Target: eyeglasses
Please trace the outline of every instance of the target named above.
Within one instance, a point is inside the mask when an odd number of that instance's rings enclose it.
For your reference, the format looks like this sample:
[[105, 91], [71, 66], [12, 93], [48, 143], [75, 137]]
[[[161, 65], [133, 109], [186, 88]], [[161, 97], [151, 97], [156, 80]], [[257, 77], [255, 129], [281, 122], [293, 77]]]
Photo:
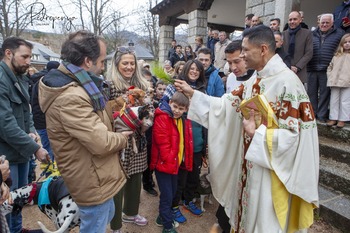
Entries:
[[130, 46], [128, 47], [120, 46], [122, 47], [118, 47], [116, 52], [119, 53], [130, 53], [135, 54], [135, 48]]

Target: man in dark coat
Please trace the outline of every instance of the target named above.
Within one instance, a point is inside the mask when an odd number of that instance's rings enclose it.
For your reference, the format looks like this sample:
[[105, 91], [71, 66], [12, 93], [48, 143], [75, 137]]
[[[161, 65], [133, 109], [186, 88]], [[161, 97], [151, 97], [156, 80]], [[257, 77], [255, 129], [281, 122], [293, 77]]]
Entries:
[[335, 10], [333, 14], [334, 16], [334, 24], [337, 28], [341, 28], [347, 32], [347, 33], [350, 32], [350, 19], [349, 21], [345, 20], [342, 19], [345, 17], [350, 18], [350, 0], [344, 0]]
[[298, 75], [298, 76], [303, 83], [307, 83], [307, 71], [306, 67], [307, 63], [311, 60], [313, 54], [312, 37], [312, 33], [308, 30], [301, 27], [302, 18], [299, 12], [294, 11], [289, 14], [288, 25], [289, 23], [288, 30], [283, 32], [284, 43], [283, 45], [284, 51], [286, 51], [291, 58], [291, 70]]
[[320, 19], [320, 23], [317, 29], [313, 31], [313, 56], [307, 66], [308, 74], [307, 91], [315, 114], [318, 120], [324, 122], [328, 120], [328, 110], [330, 98], [330, 89], [327, 85], [327, 68], [332, 59], [340, 41], [345, 32], [342, 29], [334, 27], [333, 23], [334, 23], [332, 14], [323, 14]]
[[[29, 101], [28, 86], [28, 82], [27, 78], [24, 74], [29, 68], [33, 45], [28, 42], [18, 37], [10, 37], [3, 42], [2, 49], [4, 56], [3, 60], [0, 64], [0, 151], [0, 155], [6, 155], [10, 165], [12, 183], [11, 190], [24, 186], [28, 183], [29, 158], [34, 154], [40, 162], [49, 162], [49, 157], [48, 152], [35, 142], [36, 136], [31, 113]], [[7, 217], [8, 224], [11, 232], [20, 233], [22, 229], [22, 216], [20, 212], [18, 215], [10, 213]]]
[[38, 99], [38, 81], [52, 69], [57, 69], [60, 63], [56, 61], [51, 61], [47, 63], [46, 69], [43, 70], [33, 75], [31, 78], [34, 84], [33, 85], [31, 97], [32, 112], [33, 116], [34, 125], [40, 137], [43, 146], [48, 152], [52, 161], [54, 161], [54, 157], [50, 144], [48, 136], [47, 137], [46, 124], [45, 115], [41, 110]]

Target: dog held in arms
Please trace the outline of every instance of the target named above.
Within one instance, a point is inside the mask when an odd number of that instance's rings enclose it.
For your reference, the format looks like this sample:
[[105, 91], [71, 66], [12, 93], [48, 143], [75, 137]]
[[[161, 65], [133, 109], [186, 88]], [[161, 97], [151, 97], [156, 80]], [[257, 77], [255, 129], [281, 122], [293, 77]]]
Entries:
[[[79, 212], [79, 208], [70, 195], [64, 184], [62, 177], [54, 177], [48, 186], [48, 192], [49, 204], [37, 205], [43, 213], [50, 218], [56, 227], [57, 231], [51, 232], [41, 222], [37, 222], [44, 233], [66, 233], [80, 224]], [[6, 200], [0, 207], [5, 215], [12, 212], [18, 212], [22, 209], [24, 205], [31, 204], [36, 204], [40, 203], [39, 196], [43, 183], [32, 183], [11, 192], [11, 194], [13, 201], [13, 205], [10, 205]], [[154, 111], [153, 105], [149, 104], [141, 107], [129, 108], [124, 114], [128, 111], [137, 118], [132, 120], [138, 122], [137, 128], [134, 129], [135, 133], [143, 134], [147, 129], [153, 125]], [[123, 128], [121, 121], [118, 121], [120, 114], [115, 118], [115, 128]], [[125, 124], [127, 128], [122, 130], [131, 130], [129, 124]], [[144, 145], [139, 145], [134, 149], [137, 150], [141, 146], [146, 146]], [[125, 116], [123, 116], [123, 120], [125, 120]], [[129, 120], [128, 116], [126, 120]]]

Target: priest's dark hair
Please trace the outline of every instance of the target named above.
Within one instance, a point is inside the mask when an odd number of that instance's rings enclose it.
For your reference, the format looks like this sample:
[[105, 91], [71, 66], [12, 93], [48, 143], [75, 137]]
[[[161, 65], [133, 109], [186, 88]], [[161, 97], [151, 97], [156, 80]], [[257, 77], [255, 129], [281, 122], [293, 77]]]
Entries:
[[256, 45], [260, 45], [265, 44], [268, 46], [269, 50], [274, 52], [276, 47], [276, 45], [274, 35], [271, 29], [268, 27], [264, 25], [258, 25], [260, 26], [253, 27], [248, 29], [243, 32], [243, 38], [247, 38], [250, 44], [251, 43]]

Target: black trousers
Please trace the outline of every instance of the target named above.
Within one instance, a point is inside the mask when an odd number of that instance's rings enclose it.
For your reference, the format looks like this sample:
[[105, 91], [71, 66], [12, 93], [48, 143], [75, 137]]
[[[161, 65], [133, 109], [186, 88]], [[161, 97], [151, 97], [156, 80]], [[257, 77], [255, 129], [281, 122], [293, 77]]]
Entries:
[[180, 201], [182, 197], [186, 202], [187, 203], [191, 201], [195, 197], [195, 193], [198, 187], [199, 183], [199, 178], [200, 172], [202, 165], [202, 152], [198, 152], [200, 153], [194, 153], [193, 158], [193, 168], [191, 172], [189, 172], [180, 168], [178, 174], [178, 185], [176, 194], [173, 200], [173, 207], [175, 207], [179, 205], [179, 201]]

